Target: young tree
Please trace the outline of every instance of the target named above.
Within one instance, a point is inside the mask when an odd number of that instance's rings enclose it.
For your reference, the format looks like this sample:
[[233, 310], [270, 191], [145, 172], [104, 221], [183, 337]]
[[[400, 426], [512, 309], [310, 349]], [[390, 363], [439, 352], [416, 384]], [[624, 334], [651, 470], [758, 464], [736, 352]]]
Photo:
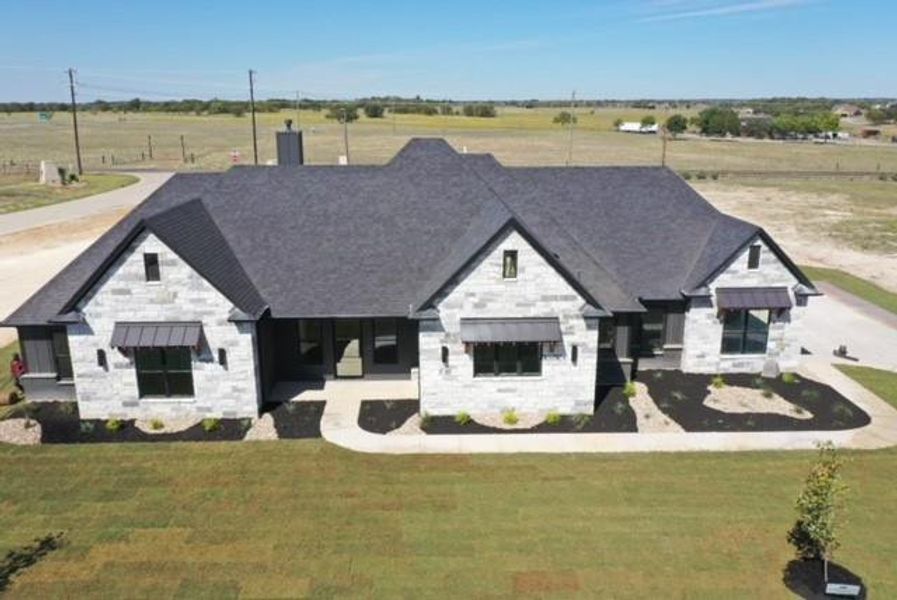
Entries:
[[830, 442], [819, 446], [818, 456], [795, 503], [799, 517], [787, 536], [789, 543], [795, 547], [798, 557], [805, 560], [828, 560], [831, 555], [839, 546], [837, 513], [843, 505], [843, 496], [847, 489], [841, 478], [840, 472], [843, 462], [834, 446]]
[[367, 118], [382, 118], [384, 115], [384, 109], [383, 105], [377, 104], [366, 104], [364, 107], [364, 113]]
[[337, 120], [339, 123], [348, 122], [350, 123], [358, 119], [357, 107], [353, 105], [334, 104], [330, 106], [325, 118]]
[[666, 123], [666, 127], [669, 132], [675, 136], [686, 131], [688, 124], [687, 118], [680, 114], [674, 114], [667, 119]]
[[613, 125], [615, 129], [619, 129], [619, 128], [623, 123], [624, 122], [622, 118], [618, 118], [614, 120]]
[[702, 134], [706, 135], [719, 136], [731, 135], [736, 136], [740, 135], [741, 124], [737, 114], [733, 109], [718, 107], [710, 107], [700, 112], [697, 118], [697, 122]]
[[642, 118], [640, 123], [643, 128], [652, 126], [656, 124], [656, 118], [652, 115], [647, 115]]
[[558, 124], [564, 125], [568, 125], [572, 123], [576, 123], [578, 120], [576, 116], [570, 112], [566, 111], [560, 111], [553, 119], [553, 123]]

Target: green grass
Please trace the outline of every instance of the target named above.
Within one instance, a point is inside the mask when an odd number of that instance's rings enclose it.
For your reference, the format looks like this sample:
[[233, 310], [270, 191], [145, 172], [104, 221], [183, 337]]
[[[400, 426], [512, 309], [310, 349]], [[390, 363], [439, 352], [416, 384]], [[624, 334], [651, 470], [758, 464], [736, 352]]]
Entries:
[[[788, 598], [781, 571], [793, 554], [784, 537], [794, 520], [793, 503], [814, 455], [807, 452], [614, 455], [386, 456], [350, 453], [319, 441], [270, 443], [148, 444], [0, 448], [0, 555], [49, 532], [64, 531], [68, 544], [22, 574], [7, 591], [9, 598], [103, 597], [210, 598], [301, 596], [316, 598], [442, 598], [596, 597], [600, 590], [620, 598]], [[836, 560], [863, 577], [875, 598], [897, 596], [897, 512], [891, 510], [897, 500], [897, 450], [848, 453], [849, 519]]]
[[43, 185], [30, 178], [18, 176], [5, 176], [0, 179], [0, 214], [25, 210], [67, 201], [105, 192], [135, 183], [138, 178], [125, 174], [94, 174], [83, 176], [80, 182], [63, 186], [55, 186]]
[[14, 354], [20, 352], [18, 343], [17, 341], [0, 348], [0, 404], [4, 403], [9, 394], [14, 388], [14, 383], [9, 368], [10, 363]]
[[893, 372], [869, 367], [848, 365], [835, 364], [837, 368], [873, 393], [897, 408], [897, 373]]
[[832, 284], [852, 294], [893, 313], [897, 314], [897, 294], [884, 289], [873, 283], [840, 270], [832, 268], [802, 266], [801, 268], [812, 281], [824, 281]]

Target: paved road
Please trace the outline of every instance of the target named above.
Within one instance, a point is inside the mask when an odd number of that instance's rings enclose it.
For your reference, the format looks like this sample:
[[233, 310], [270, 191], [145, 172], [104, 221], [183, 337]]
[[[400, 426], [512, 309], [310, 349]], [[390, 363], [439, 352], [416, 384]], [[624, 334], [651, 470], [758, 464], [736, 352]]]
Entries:
[[88, 197], [39, 208], [0, 215], [0, 236], [48, 225], [56, 224], [79, 218], [88, 217], [123, 208], [133, 207], [148, 196], [172, 176], [172, 172], [136, 172], [131, 174], [140, 179], [136, 184]]

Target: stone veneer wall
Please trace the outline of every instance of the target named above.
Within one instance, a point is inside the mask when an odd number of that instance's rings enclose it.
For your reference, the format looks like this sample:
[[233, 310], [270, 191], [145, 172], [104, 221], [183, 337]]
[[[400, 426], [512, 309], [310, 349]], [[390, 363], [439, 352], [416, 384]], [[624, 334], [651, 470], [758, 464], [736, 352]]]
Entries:
[[[227, 316], [234, 305], [153, 234], [143, 233], [109, 269], [80, 304], [87, 323], [67, 326], [79, 410], [82, 418], [139, 418], [175, 416], [230, 417], [257, 417], [259, 392], [256, 373], [255, 323], [230, 323]], [[133, 356], [109, 346], [115, 321], [202, 321], [204, 337], [199, 352], [192, 350], [194, 398], [139, 398]], [[161, 282], [145, 282], [143, 252], [159, 253]], [[108, 371], [97, 365], [98, 349], [106, 350]], [[224, 348], [227, 353], [227, 368], [217, 363], [218, 348]]]
[[[580, 312], [585, 301], [519, 233], [512, 231], [482, 252], [479, 259], [466, 269], [436, 302], [441, 319], [420, 321], [420, 377], [421, 411], [436, 415], [491, 412], [512, 409], [522, 412], [557, 410], [562, 413], [592, 413], [594, 405], [597, 361], [598, 320], [585, 320]], [[467, 354], [460, 338], [460, 319], [476, 318], [559, 317], [563, 337], [554, 354], [549, 355], [546, 347], [543, 351], [541, 376], [473, 377], [473, 349]], [[505, 249], [518, 251], [518, 278], [512, 281], [502, 280], [502, 256]], [[449, 348], [449, 364], [446, 368], [441, 361], [441, 346]], [[571, 346], [578, 345], [578, 363], [573, 365], [570, 358]]]
[[[762, 372], [766, 361], [775, 361], [781, 371], [794, 369], [799, 365], [801, 344], [800, 326], [805, 307], [798, 306], [791, 288], [799, 281], [765, 244], [758, 240], [761, 250], [759, 269], [752, 270], [747, 268], [748, 248], [708, 286], [713, 293], [710, 299], [693, 299], [686, 314], [682, 360], [682, 369], [687, 372], [710, 373], [739, 372]], [[721, 346], [723, 324], [715, 304], [715, 291], [717, 287], [761, 287], [765, 286], [786, 286], [795, 306], [779, 315], [772, 311], [766, 354], [746, 355], [721, 355]]]

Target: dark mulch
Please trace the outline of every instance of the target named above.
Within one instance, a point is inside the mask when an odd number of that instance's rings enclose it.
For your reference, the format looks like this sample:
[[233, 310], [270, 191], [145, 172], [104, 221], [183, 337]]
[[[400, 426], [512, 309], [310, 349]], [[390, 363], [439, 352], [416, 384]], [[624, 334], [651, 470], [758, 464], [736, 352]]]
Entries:
[[396, 429], [402, 425], [413, 415], [419, 412], [419, 402], [415, 400], [366, 400], [361, 403], [358, 419], [358, 425], [364, 430], [375, 433], [384, 434]]
[[647, 385], [650, 395], [661, 410], [685, 429], [692, 432], [761, 431], [820, 431], [853, 429], [867, 425], [871, 420], [865, 412], [829, 386], [799, 376], [797, 383], [785, 383], [781, 378], [769, 379], [747, 374], [731, 374], [723, 375], [726, 385], [753, 388], [766, 387], [784, 399], [813, 415], [812, 419], [798, 419], [789, 416], [765, 413], [732, 414], [715, 410], [704, 405], [704, 400], [709, 394], [708, 388], [712, 379], [711, 375], [687, 374], [677, 371], [645, 371], [640, 373], [639, 380]]
[[[488, 433], [509, 434], [532, 433], [616, 433], [637, 431], [635, 414], [622, 394], [622, 388], [601, 388], [597, 394], [595, 414], [589, 415], [563, 416], [558, 424], [552, 425], [543, 422], [529, 429], [502, 429], [487, 426], [471, 421], [464, 425], [457, 423], [454, 416], [431, 416], [425, 430], [429, 434], [477, 434]], [[362, 428], [375, 433], [386, 433], [402, 425], [408, 418], [419, 410], [418, 401], [366, 401], [362, 403], [359, 419], [359, 424]], [[386, 402], [392, 403], [387, 407]]]
[[324, 411], [325, 401], [304, 401], [302, 402], [292, 402], [280, 404], [267, 404], [262, 407], [262, 413], [270, 413], [274, 420], [275, 428], [280, 439], [298, 439], [321, 438], [320, 422]]
[[103, 443], [126, 442], [187, 442], [210, 441], [237, 441], [242, 439], [251, 423], [250, 419], [220, 419], [217, 430], [206, 432], [201, 422], [181, 432], [171, 433], [148, 434], [135, 427], [133, 419], [122, 421], [123, 428], [115, 432], [109, 431], [104, 420], [80, 420], [77, 405], [73, 402], [51, 402], [30, 404], [28, 412], [32, 419], [40, 423], [42, 432], [41, 443], [48, 444]]
[[[788, 563], [783, 571], [783, 582], [790, 591], [799, 597], [808, 600], [833, 598], [825, 594], [826, 584], [823, 577], [823, 569], [821, 561], [815, 560], [793, 560]], [[828, 569], [829, 582], [858, 585], [862, 588], [858, 598], [863, 599], [867, 598], [867, 590], [862, 578], [845, 567], [833, 562], [829, 562]]]

